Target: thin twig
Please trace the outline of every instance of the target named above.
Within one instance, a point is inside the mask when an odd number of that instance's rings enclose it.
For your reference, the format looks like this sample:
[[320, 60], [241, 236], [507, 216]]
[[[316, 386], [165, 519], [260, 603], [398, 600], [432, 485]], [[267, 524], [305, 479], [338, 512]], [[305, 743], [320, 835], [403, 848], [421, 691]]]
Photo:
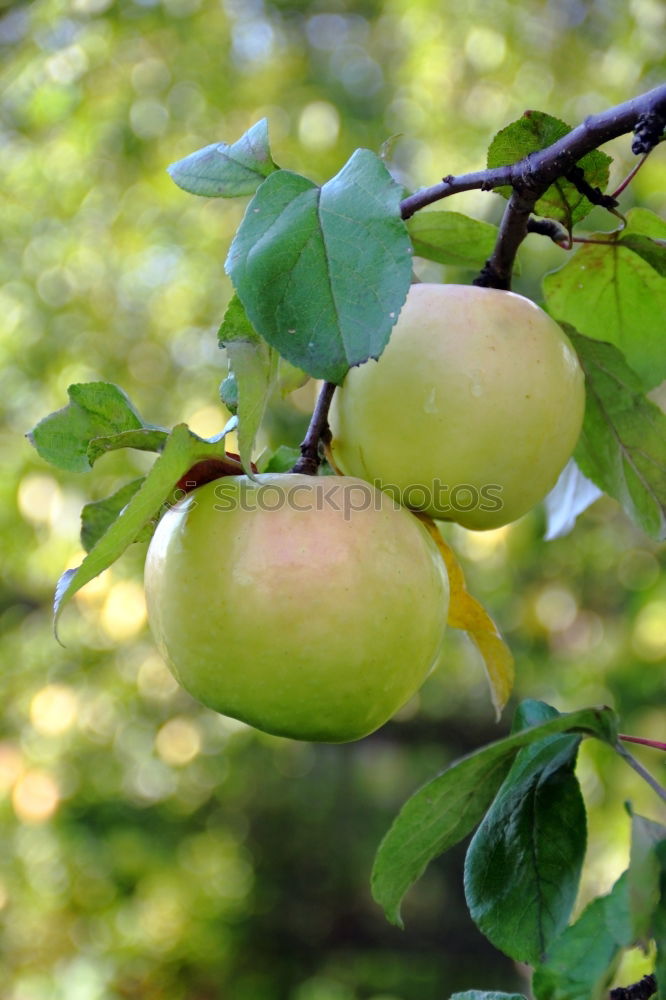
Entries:
[[616, 198], [621, 194], [632, 181], [647, 159], [649, 154], [645, 153], [638, 162], [611, 195], [611, 197]]
[[[490, 190], [503, 186], [510, 186], [514, 193], [507, 206], [494, 252], [477, 280], [481, 284], [489, 284], [503, 288], [509, 288], [516, 253], [528, 230], [529, 215], [540, 197], [557, 178], [569, 175], [582, 157], [610, 140], [639, 128], [645, 130], [650, 125], [650, 140], [654, 139], [659, 122], [666, 122], [666, 84], [589, 118], [550, 146], [532, 153], [512, 165], [484, 170], [455, 177], [447, 176], [438, 184], [414, 193], [401, 202], [402, 219], [408, 219], [418, 210], [454, 194], [473, 189]], [[643, 154], [645, 150], [634, 145], [634, 151]]]
[[624, 734], [618, 734], [620, 740], [627, 742], [638, 744], [650, 747], [657, 750], [666, 751], [666, 743], [652, 740], [640, 737], [637, 737]]
[[666, 803], [666, 790], [633, 756], [619, 741], [615, 745], [616, 750], [625, 760], [650, 786], [661, 799]]

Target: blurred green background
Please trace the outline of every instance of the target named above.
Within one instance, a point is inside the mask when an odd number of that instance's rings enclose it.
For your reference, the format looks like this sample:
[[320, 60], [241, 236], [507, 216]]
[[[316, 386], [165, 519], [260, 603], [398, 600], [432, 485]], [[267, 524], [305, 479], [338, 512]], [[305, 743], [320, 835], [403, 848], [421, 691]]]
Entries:
[[[170, 162], [216, 140], [232, 141], [260, 117], [268, 116], [275, 160], [322, 182], [338, 170], [357, 145], [377, 150], [392, 135], [390, 169], [409, 187], [434, 183], [445, 174], [480, 168], [493, 133], [530, 107], [547, 111], [571, 123], [663, 82], [666, 9], [660, 0], [423, 0], [220, 0], [47, 0], [0, 2], [2, 108], [0, 298], [2, 500], [0, 802], [0, 978], [2, 1000], [443, 1000], [456, 988], [525, 989], [523, 972], [486, 944], [465, 913], [460, 849], [434, 865], [406, 900], [404, 933], [388, 925], [368, 894], [369, 872], [377, 843], [406, 796], [449, 761], [506, 731], [509, 716], [496, 727], [480, 663], [465, 637], [451, 633], [442, 665], [398, 718], [369, 739], [342, 747], [303, 745], [259, 734], [199, 707], [171, 679], [153, 647], [145, 625], [139, 545], [80, 595], [62, 619], [63, 648], [51, 634], [50, 607], [54, 582], [65, 567], [78, 563], [78, 512], [83, 501], [108, 494], [147, 467], [145, 455], [107, 455], [87, 477], [62, 476], [39, 461], [22, 435], [44, 414], [63, 405], [70, 382], [103, 379], [122, 384], [146, 419], [169, 426], [184, 419], [202, 433], [215, 433], [226, 419], [216, 389], [227, 368], [214, 336], [231, 291], [222, 263], [245, 204], [193, 198], [177, 189], [164, 171]], [[474, 591], [495, 616], [518, 657], [517, 697], [544, 698], [562, 711], [605, 702], [619, 709], [625, 731], [663, 739], [666, 618], [665, 550], [642, 537], [610, 500], [585, 513], [571, 536], [545, 544], [540, 510], [507, 529], [479, 535], [447, 528]], [[608, 888], [627, 861], [628, 827], [623, 801], [654, 817], [659, 810], [652, 792], [604, 749], [585, 745], [579, 770], [590, 812], [590, 847], [581, 900]], [[307, 421], [311, 389], [271, 406], [263, 443], [297, 443]], [[532, 235], [524, 245], [518, 289], [538, 298], [540, 275], [564, 262], [565, 253]], [[666, 156], [660, 147], [622, 200], [666, 209]], [[444, 206], [496, 221], [500, 199], [473, 191]], [[632, 164], [628, 137], [611, 145], [614, 181]], [[419, 272], [436, 280], [471, 280], [472, 276], [420, 263]], [[632, 956], [618, 977], [626, 982], [649, 967], [649, 959]], [[665, 770], [653, 752], [637, 754], [656, 772]], [[601, 214], [590, 225], [614, 228]]]

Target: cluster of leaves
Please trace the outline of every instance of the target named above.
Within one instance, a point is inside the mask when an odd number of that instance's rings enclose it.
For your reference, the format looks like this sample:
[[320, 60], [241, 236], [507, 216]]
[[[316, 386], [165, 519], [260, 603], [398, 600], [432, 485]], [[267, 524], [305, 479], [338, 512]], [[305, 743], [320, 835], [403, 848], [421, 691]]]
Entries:
[[[633, 814], [630, 866], [608, 894], [593, 901], [572, 925], [567, 925], [575, 903], [586, 845], [586, 813], [574, 767], [582, 737], [598, 739], [625, 757], [617, 732], [617, 718], [610, 709], [586, 709], [566, 715], [541, 702], [525, 701], [517, 709], [511, 735], [457, 761], [408, 800], [378, 849], [372, 877], [373, 894], [391, 922], [401, 925], [400, 904], [407, 890], [421, 875], [430, 860], [455, 845], [477, 827], [465, 857], [465, 892], [470, 914], [487, 939], [511, 958], [534, 966], [532, 986], [535, 1000], [596, 1000], [607, 989], [624, 949], [656, 939], [658, 983], [666, 983], [666, 826]], [[455, 995], [455, 1000], [510, 1000], [506, 994], [473, 991]]]
[[[183, 424], [168, 430], [144, 422], [121, 389], [101, 382], [70, 387], [70, 405], [38, 424], [30, 437], [42, 456], [65, 470], [84, 471], [109, 450], [130, 447], [159, 453], [147, 476], [128, 483], [110, 498], [84, 507], [82, 538], [88, 554], [80, 567], [62, 576], [56, 594], [56, 615], [79, 588], [112, 563], [133, 541], [148, 537], [161, 510], [187, 488], [187, 474], [200, 463], [215, 463], [219, 473], [252, 469], [253, 446], [269, 395], [278, 386], [286, 393], [310, 376], [339, 384], [350, 367], [382, 354], [412, 279], [412, 254], [442, 263], [479, 269], [496, 240], [496, 228], [451, 212], [430, 211], [404, 223], [399, 210], [403, 192], [378, 155], [359, 149], [336, 176], [321, 186], [275, 165], [269, 148], [266, 123], [261, 121], [233, 145], [213, 144], [170, 167], [171, 176], [186, 191], [210, 197], [252, 196], [225, 263], [236, 292], [218, 333], [232, 368], [221, 386], [222, 398], [236, 414], [218, 436], [204, 441]], [[400, 898], [430, 860], [480, 824], [467, 855], [466, 889], [470, 912], [487, 938], [512, 957], [535, 965], [534, 988], [538, 1000], [584, 1000], [608, 981], [621, 950], [651, 934], [659, 937], [660, 982], [666, 983], [664, 964], [664, 828], [634, 817], [634, 851], [628, 875], [568, 928], [583, 859], [585, 814], [573, 770], [581, 735], [594, 736], [621, 752], [611, 712], [587, 709], [568, 717], [530, 702], [518, 714], [513, 735], [459, 762], [410, 800], [379, 850], [374, 878], [375, 893], [391, 919], [398, 922]], [[666, 225], [650, 212], [634, 209], [623, 228], [582, 246], [562, 269], [544, 280], [545, 307], [566, 327], [586, 373], [587, 403], [583, 433], [575, 455], [549, 502], [550, 536], [562, 531], [602, 490], [620, 502], [631, 518], [653, 538], [666, 538], [666, 416], [645, 394], [666, 377], [666, 355], [659, 341], [661, 301], [666, 294]], [[565, 135], [569, 127], [545, 114], [532, 113], [500, 132], [490, 147], [489, 166], [513, 163]], [[505, 702], [510, 666], [492, 626], [466, 598], [462, 580], [454, 610], [482, 647], [494, 649], [486, 659], [497, 706]], [[571, 231], [593, 207], [580, 185], [563, 178], [546, 190], [536, 208]], [[587, 192], [607, 185], [609, 159], [595, 151], [581, 161]], [[227, 455], [224, 437], [238, 427], [240, 457]], [[267, 457], [274, 469], [285, 456]]]

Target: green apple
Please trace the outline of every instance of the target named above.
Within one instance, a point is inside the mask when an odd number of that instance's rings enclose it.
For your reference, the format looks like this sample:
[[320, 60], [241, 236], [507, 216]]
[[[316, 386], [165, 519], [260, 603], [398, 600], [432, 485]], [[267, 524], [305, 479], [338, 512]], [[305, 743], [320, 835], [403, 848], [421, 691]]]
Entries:
[[342, 742], [364, 737], [388, 720], [421, 685], [438, 657], [448, 610], [448, 575], [436, 546], [416, 517], [364, 481], [346, 477], [315, 477], [292, 474], [263, 474], [255, 477], [229, 476], [199, 487], [166, 513], [158, 525], [146, 556], [145, 583], [149, 622], [162, 655], [181, 684], [205, 705], [271, 733], [303, 740]]
[[391, 492], [408, 506], [473, 529], [491, 529], [509, 523], [527, 512], [549, 492], [573, 451], [581, 429], [584, 411], [584, 376], [572, 346], [559, 325], [529, 299], [510, 292], [470, 285], [413, 284], [381, 358], [351, 369], [335, 395], [331, 413], [332, 455], [341, 472], [362, 478]]

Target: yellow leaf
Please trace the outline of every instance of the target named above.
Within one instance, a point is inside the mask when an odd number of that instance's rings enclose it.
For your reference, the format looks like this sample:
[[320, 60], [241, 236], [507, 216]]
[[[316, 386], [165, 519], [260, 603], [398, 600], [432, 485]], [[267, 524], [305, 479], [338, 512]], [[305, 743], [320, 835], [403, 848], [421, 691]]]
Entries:
[[423, 513], [416, 513], [436, 543], [447, 568], [450, 586], [450, 604], [447, 624], [466, 631], [482, 655], [490, 686], [492, 700], [498, 720], [510, 695], [514, 680], [514, 658], [493, 621], [478, 600], [471, 595], [467, 589], [463, 571], [453, 551], [441, 535], [433, 519]]

